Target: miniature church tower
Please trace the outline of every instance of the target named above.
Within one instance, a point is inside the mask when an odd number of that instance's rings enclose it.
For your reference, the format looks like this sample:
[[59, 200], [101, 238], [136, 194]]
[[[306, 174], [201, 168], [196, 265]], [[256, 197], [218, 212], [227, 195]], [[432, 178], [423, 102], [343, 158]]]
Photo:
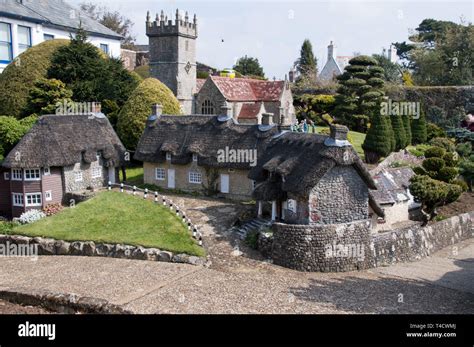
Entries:
[[196, 60], [197, 20], [195, 14], [192, 21], [190, 22], [187, 11], [183, 19], [178, 10], [176, 10], [175, 21], [171, 20], [161, 11], [161, 15], [156, 14], [156, 19], [152, 22], [148, 11], [146, 22], [146, 33], [149, 38], [150, 56], [150, 73], [152, 77], [156, 78], [170, 88], [180, 102], [183, 114], [192, 114], [194, 111], [194, 95], [196, 91], [196, 71], [197, 67]]

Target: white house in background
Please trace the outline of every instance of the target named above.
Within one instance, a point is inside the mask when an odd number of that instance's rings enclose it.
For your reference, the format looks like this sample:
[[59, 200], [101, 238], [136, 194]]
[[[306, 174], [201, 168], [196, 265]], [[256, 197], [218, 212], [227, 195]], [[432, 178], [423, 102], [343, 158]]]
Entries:
[[327, 61], [320, 73], [318, 77], [322, 80], [332, 80], [343, 73], [346, 66], [349, 65], [349, 61], [355, 56], [335, 56], [335, 47], [332, 40], [328, 47], [328, 56]]
[[90, 42], [108, 54], [117, 58], [121, 56], [121, 36], [89, 17], [83, 12], [62, 0], [0, 0], [0, 72], [20, 54], [32, 46], [47, 40], [58, 39], [69, 39], [81, 25], [88, 33]]

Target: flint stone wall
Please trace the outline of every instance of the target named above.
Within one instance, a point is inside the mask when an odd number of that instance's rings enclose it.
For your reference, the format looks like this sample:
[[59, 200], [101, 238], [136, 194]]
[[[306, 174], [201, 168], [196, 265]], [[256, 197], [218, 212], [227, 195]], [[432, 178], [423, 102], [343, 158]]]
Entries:
[[119, 244], [115, 244], [95, 243], [91, 241], [80, 241], [70, 242], [59, 240], [37, 237], [33, 238], [24, 236], [8, 235], [0, 235], [0, 243], [8, 247], [12, 245], [28, 245], [32, 246], [37, 245], [37, 251], [39, 256], [49, 256], [53, 255], [68, 256], [91, 256], [153, 261], [180, 263], [185, 263], [195, 265], [205, 265], [206, 259], [185, 254], [176, 254], [172, 252], [160, 250], [155, 248], [146, 248], [139, 246], [134, 246]]
[[369, 220], [352, 223], [327, 225], [293, 225], [278, 223], [273, 224], [273, 240], [267, 236], [264, 240], [260, 234], [258, 245], [262, 247], [264, 255], [271, 257], [275, 264], [301, 271], [322, 272], [341, 272], [365, 269], [391, 265], [396, 263], [414, 261], [424, 258], [441, 249], [467, 239], [474, 237], [474, 210], [424, 227], [416, 225], [379, 234], [372, 235]]

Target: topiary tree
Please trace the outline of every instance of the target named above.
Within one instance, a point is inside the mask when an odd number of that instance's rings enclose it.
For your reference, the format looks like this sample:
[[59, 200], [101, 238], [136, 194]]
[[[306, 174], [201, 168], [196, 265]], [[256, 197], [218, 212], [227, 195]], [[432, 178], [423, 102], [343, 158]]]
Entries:
[[393, 133], [394, 131], [395, 147], [394, 151], [398, 151], [407, 147], [407, 138], [404, 125], [403, 122], [402, 116], [398, 115], [392, 115], [390, 117]]
[[458, 185], [454, 184], [450, 184], [433, 179], [425, 175], [416, 175], [411, 178], [409, 189], [416, 201], [422, 204], [422, 210], [425, 216], [423, 225], [425, 225], [437, 215], [436, 208], [443, 205], [456, 201], [462, 193], [462, 188]]
[[433, 123], [428, 122], [427, 125], [427, 137], [428, 141], [434, 138], [442, 137], [446, 137], [447, 136], [445, 130]]
[[367, 135], [362, 146], [364, 150], [365, 156], [367, 163], [377, 163], [381, 157], [387, 156], [391, 153], [393, 144], [391, 140], [393, 137], [393, 132], [391, 128], [390, 122], [388, 118], [379, 114], [377, 114], [373, 117], [371, 125], [367, 133]]
[[411, 123], [412, 127], [412, 144], [416, 145], [417, 144], [427, 143], [427, 126], [424, 112], [422, 109], [419, 118], [415, 119], [413, 119]]
[[458, 171], [457, 167], [458, 161], [458, 154], [453, 151], [447, 151], [443, 147], [432, 146], [425, 151], [425, 159], [422, 163], [422, 167], [415, 168], [415, 173], [428, 176], [434, 179], [448, 183], [453, 183], [458, 175]]
[[406, 136], [406, 140], [407, 146], [410, 146], [412, 144], [412, 140], [411, 121], [411, 117], [408, 115], [403, 115], [402, 118]]
[[52, 40], [43, 42], [30, 48], [18, 56], [13, 63], [9, 64], [0, 75], [0, 114], [4, 114], [18, 118], [22, 116], [27, 103], [30, 92], [34, 87], [34, 83], [39, 79], [47, 77], [47, 72], [51, 64], [51, 58], [58, 49], [69, 44], [69, 40], [62, 39], [60, 40]]
[[432, 138], [429, 142], [432, 146], [444, 148], [447, 152], [454, 152], [456, 148], [456, 146], [454, 142], [447, 138], [443, 137], [435, 137], [437, 138]]
[[34, 88], [30, 92], [27, 105], [24, 112], [24, 115], [28, 115], [35, 114], [39, 115], [50, 114], [54, 114], [57, 108], [57, 103], [70, 102], [73, 94], [71, 90], [67, 89], [65, 84], [61, 81], [54, 79], [39, 79], [34, 84]]
[[142, 134], [145, 127], [146, 121], [150, 114], [152, 104], [158, 104], [162, 105], [164, 114], [178, 115], [181, 114], [180, 109], [180, 104], [170, 89], [158, 80], [153, 78], [148, 78], [141, 83], [132, 94], [121, 110], [118, 116], [117, 128], [118, 134], [126, 147], [131, 150], [135, 149]]

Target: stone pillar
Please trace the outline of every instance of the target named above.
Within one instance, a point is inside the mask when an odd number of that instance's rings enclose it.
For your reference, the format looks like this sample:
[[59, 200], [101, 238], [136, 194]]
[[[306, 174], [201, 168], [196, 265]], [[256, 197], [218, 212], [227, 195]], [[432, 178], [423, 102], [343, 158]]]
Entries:
[[287, 201], [283, 201], [285, 202], [282, 202], [282, 208], [281, 219], [284, 220], [285, 220], [286, 214], [287, 205]]
[[263, 211], [262, 205], [262, 201], [259, 201], [257, 202], [258, 206], [258, 216], [259, 218], [262, 217]]
[[276, 201], [272, 201], [272, 214], [271, 219], [272, 221], [276, 221], [277, 215], [277, 203]]

